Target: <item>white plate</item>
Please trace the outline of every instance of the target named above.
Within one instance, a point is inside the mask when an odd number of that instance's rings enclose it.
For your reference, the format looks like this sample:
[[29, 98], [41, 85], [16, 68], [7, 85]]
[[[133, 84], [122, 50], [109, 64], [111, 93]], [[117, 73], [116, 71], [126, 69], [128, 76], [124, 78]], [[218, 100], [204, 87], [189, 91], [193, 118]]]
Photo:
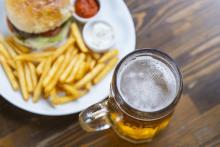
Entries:
[[[83, 110], [88, 107], [102, 100], [108, 96], [110, 84], [113, 72], [109, 73], [104, 80], [97, 85], [93, 87], [91, 91], [86, 95], [78, 100], [64, 105], [58, 106], [55, 108], [51, 107], [47, 101], [43, 100], [34, 105], [31, 100], [29, 102], [25, 102], [22, 98], [21, 93], [13, 91], [9, 82], [2, 68], [0, 66], [0, 82], [1, 80], [0, 89], [0, 94], [8, 101], [14, 105], [22, 109], [36, 114], [53, 116], [66, 115], [76, 113]], [[102, 11], [98, 17], [98, 18], [110, 21], [115, 29], [117, 40], [115, 47], [119, 49], [120, 53], [119, 57], [122, 58], [127, 54], [135, 49], [136, 38], [134, 24], [130, 13], [124, 1], [120, 0], [100, 0], [103, 2]], [[0, 0], [0, 31], [4, 33], [4, 34], [8, 34], [7, 26], [5, 21], [5, 17], [4, 0]]]

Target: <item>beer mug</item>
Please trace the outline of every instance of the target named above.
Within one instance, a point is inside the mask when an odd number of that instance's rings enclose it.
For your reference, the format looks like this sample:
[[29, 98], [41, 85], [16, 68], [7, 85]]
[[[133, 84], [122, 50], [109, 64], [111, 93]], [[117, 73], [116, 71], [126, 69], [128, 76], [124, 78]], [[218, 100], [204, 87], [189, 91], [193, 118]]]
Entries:
[[140, 49], [133, 52], [124, 57], [117, 66], [114, 72], [110, 88], [110, 94], [108, 98], [103, 101], [92, 106], [80, 113], [79, 120], [81, 127], [88, 132], [104, 130], [111, 127], [117, 135], [124, 139], [133, 143], [142, 143], [151, 141], [155, 136], [158, 133], [168, 125], [175, 108], [181, 96], [183, 83], [181, 74], [176, 64], [169, 56], [162, 52], [154, 49]]

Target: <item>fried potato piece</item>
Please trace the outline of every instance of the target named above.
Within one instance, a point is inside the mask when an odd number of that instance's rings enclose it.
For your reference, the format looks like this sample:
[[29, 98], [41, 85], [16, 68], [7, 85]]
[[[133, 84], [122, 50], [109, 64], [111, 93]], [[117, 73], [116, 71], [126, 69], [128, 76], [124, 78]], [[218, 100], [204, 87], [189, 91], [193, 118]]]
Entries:
[[57, 97], [50, 100], [53, 106], [54, 105], [59, 105], [63, 104], [68, 103], [77, 99], [76, 97], [72, 96], [63, 96], [61, 97]]
[[80, 54], [76, 62], [74, 68], [73, 66], [72, 70], [69, 75], [65, 81], [67, 83], [73, 82], [76, 77], [76, 74], [80, 67], [85, 58], [85, 54]]
[[[75, 57], [76, 59], [77, 50], [72, 50], [71, 52], [67, 52], [65, 56], [65, 62], [66, 66], [64, 70], [62, 72], [61, 70], [60, 76], [65, 72], [69, 65], [70, 63], [71, 65], [72, 59], [73, 61]], [[60, 77], [59, 76], [59, 78], [60, 78]]]
[[119, 51], [116, 49], [112, 50], [111, 50], [107, 52], [100, 58], [99, 63], [103, 63], [111, 59], [112, 58], [116, 57], [118, 55]]
[[118, 61], [118, 58], [114, 58], [110, 61], [109, 62], [105, 67], [96, 77], [95, 79], [94, 77], [93, 83], [96, 84], [100, 82], [110, 71], [114, 68]]
[[27, 89], [29, 93], [33, 92], [34, 87], [33, 84], [32, 77], [31, 76], [31, 72], [29, 67], [27, 63], [24, 64], [25, 78], [27, 86]]
[[105, 66], [104, 64], [98, 64], [92, 71], [88, 73], [79, 81], [75, 84], [76, 89], [77, 88], [81, 88], [84, 87], [87, 83], [91, 82], [95, 77]]
[[58, 48], [53, 55], [52, 60], [54, 60], [66, 51], [69, 47], [69, 46], [73, 44], [75, 40], [74, 41], [74, 37], [73, 39], [72, 37], [68, 39], [66, 43]]
[[88, 70], [88, 69], [87, 65], [85, 61], [84, 60], [81, 64], [81, 65], [78, 70], [75, 77], [77, 77], [74, 79], [78, 80], [82, 79], [84, 75], [85, 75]]
[[9, 43], [10, 42], [12, 44], [14, 44], [12, 45], [22, 53], [29, 53], [30, 51], [30, 49], [18, 43], [16, 43], [12, 37], [8, 37], [7, 39]]
[[71, 30], [73, 35], [76, 40], [76, 42], [82, 52], [88, 52], [89, 51], [84, 42], [82, 38], [82, 36], [78, 27], [76, 23], [73, 23], [71, 26]]
[[33, 102], [35, 102], [35, 103], [39, 101], [41, 93], [42, 93], [43, 85], [44, 78], [45, 78], [49, 71], [51, 66], [52, 60], [52, 58], [49, 58], [47, 62], [45, 64], [43, 70], [43, 72], [37, 85], [34, 91], [33, 96]]
[[93, 58], [97, 60], [101, 57], [101, 54], [96, 53], [92, 52], [94, 53], [91, 53]]
[[14, 70], [13, 73], [16, 78], [18, 78], [18, 74], [16, 70]]
[[50, 82], [45, 88], [45, 92], [46, 91], [50, 92], [56, 85], [59, 80], [59, 79], [61, 75], [68, 65], [70, 58], [71, 57], [67, 54], [66, 53], [65, 58], [62, 64], [59, 68], [59, 71], [55, 74], [53, 78]]
[[15, 50], [7, 43], [8, 42], [4, 40], [6, 39], [0, 37], [0, 40], [3, 46], [5, 47], [12, 58], [16, 56], [17, 56], [17, 54]]
[[37, 79], [38, 81], [37, 76], [36, 69], [34, 65], [34, 64], [29, 62], [28, 64], [31, 74], [31, 78], [33, 83], [33, 87], [34, 89], [37, 85], [37, 81], [38, 83]]
[[92, 87], [92, 82], [90, 82], [85, 85], [85, 89], [89, 91]]
[[2, 44], [0, 44], [0, 54], [4, 57], [11, 67], [15, 69], [16, 65], [15, 67], [15, 62], [13, 62], [13, 59], [10, 55], [6, 50]]
[[65, 90], [67, 94], [68, 93], [71, 94], [73, 96], [78, 96], [79, 95], [79, 91], [73, 86], [66, 84], [62, 85], [61, 84], [61, 88]]
[[5, 59], [3, 58], [5, 57], [0, 56], [0, 61], [7, 76], [10, 82], [12, 87], [13, 87], [13, 89], [17, 91], [19, 88], [19, 86], [14, 74], [13, 73], [12, 69], [10, 67], [7, 63]]
[[96, 63], [95, 59], [94, 61], [93, 59], [90, 63], [90, 70], [91, 70], [95, 67]]
[[51, 104], [55, 106], [58, 105], [65, 104], [73, 101], [78, 99], [80, 97], [84, 95], [89, 91], [86, 90], [81, 90], [79, 95], [77, 97], [73, 96], [66, 96], [56, 97], [50, 100]]
[[86, 60], [88, 67], [89, 70], [92, 70], [95, 66], [96, 64], [96, 60], [92, 59], [92, 57], [91, 56], [87, 56]]
[[44, 60], [38, 64], [36, 71], [38, 75], [41, 75], [43, 71], [43, 69], [45, 62], [46, 62], [48, 61]]
[[43, 86], [45, 87], [49, 85], [49, 83], [55, 76], [59, 71], [61, 66], [62, 66], [63, 63], [62, 63], [64, 60], [64, 55], [63, 55], [59, 57], [54, 63], [48, 74], [45, 78], [43, 82]]
[[41, 53], [35, 53], [25, 54], [17, 55], [19, 56], [15, 57], [15, 60], [27, 61], [38, 62], [42, 62], [42, 60], [44, 60], [49, 57], [54, 53], [52, 52], [43, 52]]
[[66, 82], [65, 81], [70, 74], [72, 69], [76, 63], [78, 58], [79, 57], [76, 57], [72, 59], [72, 60], [61, 75], [59, 79], [61, 83], [62, 82]]
[[27, 101], [29, 100], [29, 95], [27, 87], [27, 82], [25, 77], [25, 73], [24, 66], [22, 62], [23, 61], [16, 61], [16, 67], [18, 74], [20, 86], [23, 96], [24, 100]]

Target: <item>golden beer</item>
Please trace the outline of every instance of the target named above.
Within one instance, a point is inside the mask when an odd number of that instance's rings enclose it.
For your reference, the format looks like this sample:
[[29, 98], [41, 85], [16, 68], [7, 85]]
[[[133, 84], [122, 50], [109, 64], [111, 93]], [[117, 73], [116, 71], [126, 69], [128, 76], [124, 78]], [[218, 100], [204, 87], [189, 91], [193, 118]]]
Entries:
[[156, 120], [148, 121], [144, 121], [133, 119], [133, 118], [128, 116], [122, 112], [120, 114], [120, 111], [114, 111], [118, 109], [111, 105], [115, 105], [114, 102], [112, 104], [108, 104], [110, 112], [108, 115], [109, 120], [113, 127], [113, 128], [118, 135], [123, 138], [130, 141], [135, 140], [135, 142], [137, 141], [142, 142], [140, 141], [146, 142], [146, 140], [149, 141], [151, 141], [154, 136], [159, 132], [165, 128], [166, 128], [169, 123], [172, 113], [162, 118]]
[[133, 143], [141, 143], [151, 141], [159, 132], [167, 127], [169, 123], [175, 107], [179, 100], [182, 92], [182, 78], [179, 69], [173, 60], [166, 54], [157, 50], [151, 49], [144, 49], [140, 50], [137, 50], [129, 54], [124, 58], [120, 62], [117, 66], [114, 73], [111, 85], [109, 97], [102, 102], [94, 105], [90, 107], [86, 110], [80, 113], [79, 120], [82, 127], [87, 131], [98, 131], [110, 128], [110, 127], [122, 138]]

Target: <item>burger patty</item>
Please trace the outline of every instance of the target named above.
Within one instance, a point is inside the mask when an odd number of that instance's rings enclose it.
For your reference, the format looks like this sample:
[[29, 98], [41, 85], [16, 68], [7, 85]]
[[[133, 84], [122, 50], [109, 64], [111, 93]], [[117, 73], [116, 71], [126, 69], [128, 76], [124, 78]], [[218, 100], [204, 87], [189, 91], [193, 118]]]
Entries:
[[63, 29], [61, 29], [62, 27], [65, 23], [64, 24], [60, 26], [55, 28], [55, 29], [42, 33], [28, 33], [20, 30], [15, 27], [7, 17], [7, 23], [10, 30], [12, 32], [17, 34], [21, 37], [25, 39], [29, 38], [40, 37], [38, 36], [43, 37], [50, 37], [55, 36]]

